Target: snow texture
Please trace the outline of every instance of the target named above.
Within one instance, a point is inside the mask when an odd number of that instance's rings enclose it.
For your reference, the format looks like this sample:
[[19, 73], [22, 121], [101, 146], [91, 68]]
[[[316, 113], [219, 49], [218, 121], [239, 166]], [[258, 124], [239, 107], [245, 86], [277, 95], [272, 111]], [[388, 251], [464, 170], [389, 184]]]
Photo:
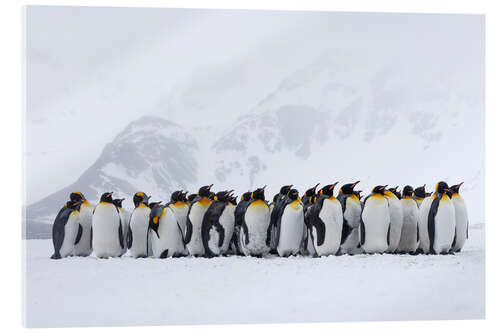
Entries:
[[48, 240], [24, 240], [27, 249], [25, 291], [25, 323], [28, 327], [111, 326], [140, 325], [259, 323], [403, 320], [484, 319], [485, 306], [484, 224], [471, 225], [468, 241], [460, 254], [444, 256], [377, 255], [333, 256], [321, 258], [296, 257], [284, 258], [219, 257], [215, 258], [133, 259], [129, 257], [109, 259], [74, 257], [57, 260], [49, 260], [53, 244]]

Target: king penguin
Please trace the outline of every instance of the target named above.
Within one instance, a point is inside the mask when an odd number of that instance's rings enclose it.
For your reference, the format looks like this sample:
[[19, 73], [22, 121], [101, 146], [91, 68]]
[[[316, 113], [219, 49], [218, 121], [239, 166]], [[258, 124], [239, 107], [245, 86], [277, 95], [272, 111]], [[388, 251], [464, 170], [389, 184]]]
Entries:
[[245, 256], [255, 256], [260, 257], [268, 254], [270, 250], [269, 228], [270, 220], [270, 210], [265, 198], [265, 186], [257, 189], [252, 193], [250, 202], [247, 206], [243, 214], [243, 218], [240, 233], [239, 245], [242, 251]]
[[280, 218], [283, 212], [283, 205], [286, 200], [288, 193], [292, 189], [293, 185], [284, 185], [273, 199], [274, 204], [271, 212], [270, 225], [269, 227], [270, 229], [268, 233], [269, 237], [269, 242], [271, 249], [271, 254], [277, 254], [276, 249], [277, 244], [275, 243], [277, 235], [276, 236], [277, 222], [279, 218]]
[[[229, 245], [230, 238], [234, 229], [234, 210], [232, 210], [232, 221], [224, 221], [224, 226], [222, 222], [223, 217], [227, 220], [231, 214], [228, 215], [228, 212], [224, 213], [229, 205], [232, 205], [229, 200], [231, 191], [221, 191], [216, 193], [212, 202], [204, 215], [202, 223], [201, 232], [203, 244], [205, 251], [205, 257], [212, 257], [220, 255], [226, 252]], [[227, 244], [226, 248], [223, 247]]]
[[[397, 248], [399, 244], [401, 236], [401, 232], [403, 223], [403, 208], [399, 198], [395, 195], [393, 191], [385, 190], [384, 195], [387, 200], [390, 213], [390, 227], [389, 246], [386, 252], [393, 253]], [[393, 189], [396, 190], [396, 188]]]
[[389, 246], [389, 239], [390, 213], [388, 201], [384, 195], [387, 185], [374, 187], [371, 194], [365, 198], [363, 209], [361, 214], [360, 229], [360, 245], [364, 252], [369, 254], [385, 252]]
[[456, 223], [455, 236], [452, 246], [452, 252], [460, 252], [468, 238], [468, 228], [469, 222], [467, 210], [465, 202], [459, 192], [461, 185], [462, 187], [463, 182], [456, 185], [454, 185], [450, 188], [451, 192], [451, 200], [454, 206]]
[[361, 216], [361, 210], [362, 210], [359, 193], [358, 191], [354, 191], [355, 186], [361, 181], [355, 181], [357, 182], [344, 184], [340, 189], [337, 198], [342, 206], [343, 216], [343, 223], [341, 245], [341, 253], [353, 255], [362, 253], [359, 242], [359, 228]]
[[232, 239], [231, 244], [232, 249], [235, 254], [242, 255], [243, 253], [240, 247], [239, 239], [240, 239], [241, 226], [243, 222], [245, 212], [251, 200], [252, 192], [248, 191], [243, 193], [240, 199], [240, 201], [237, 205], [235, 209], [235, 227]]
[[455, 208], [450, 198], [447, 194], [450, 190], [446, 182], [441, 181], [436, 186], [436, 192], [431, 196], [432, 200], [427, 218], [427, 222], [429, 241], [429, 254], [448, 254], [452, 247], [453, 241], [455, 237], [456, 220], [455, 219]]
[[81, 201], [81, 205], [79, 211], [79, 232], [81, 235], [74, 247], [73, 255], [78, 256], [89, 256], [92, 252], [91, 230], [92, 222], [92, 217], [94, 208], [86, 199], [84, 195], [80, 192], [73, 192], [70, 196], [70, 200], [74, 202], [77, 201]]
[[[122, 226], [123, 234], [123, 241], [125, 245], [127, 241], [128, 230], [129, 226], [129, 219], [130, 217], [127, 211], [122, 207], [122, 203], [125, 199], [126, 198], [122, 198], [120, 199], [113, 199], [113, 203], [118, 210]], [[124, 254], [127, 250], [127, 246], [123, 246], [122, 254]]]
[[153, 257], [158, 258], [179, 257], [185, 254], [185, 247], [179, 221], [171, 205], [167, 205], [155, 204], [151, 209], [149, 220], [149, 231], [151, 243], [151, 248]]
[[424, 200], [427, 196], [426, 194], [425, 187], [427, 185], [423, 184], [425, 185], [415, 188], [414, 191], [413, 198], [417, 204], [417, 206], [419, 209]]
[[403, 188], [401, 203], [403, 210], [403, 222], [400, 240], [396, 253], [406, 253], [415, 254], [418, 247], [419, 236], [418, 227], [418, 207], [416, 202], [413, 198], [413, 188], [408, 185]]
[[106, 192], [101, 197], [99, 204], [96, 205], [92, 220], [92, 246], [94, 251], [94, 255], [99, 258], [117, 257], [122, 255], [125, 246], [123, 240], [123, 231], [118, 209], [113, 203], [112, 192]]
[[276, 249], [279, 256], [283, 257], [287, 257], [291, 255], [296, 255], [300, 250], [300, 248], [306, 228], [304, 218], [304, 213], [303, 206], [296, 188], [289, 191], [283, 204], [282, 212], [278, 218], [276, 226]]
[[315, 250], [310, 238], [310, 228], [308, 224], [308, 220], [306, 217], [308, 211], [313, 205], [317, 199], [316, 190], [320, 183], [317, 183], [314, 187], [310, 188], [306, 191], [301, 199], [303, 205], [304, 213], [304, 218], [305, 226], [303, 238], [300, 249], [300, 253], [303, 255], [315, 255]]
[[[186, 230], [186, 226], [187, 216], [189, 208], [188, 200], [186, 196], [188, 192], [184, 192], [179, 190], [172, 193], [170, 202], [166, 205], [172, 209], [175, 214], [183, 237], [184, 237]], [[184, 247], [184, 255], [188, 255], [187, 248]]]
[[209, 198], [212, 192], [210, 191], [213, 185], [213, 184], [201, 187], [196, 198], [191, 203], [188, 213], [186, 223], [186, 228], [185, 241], [189, 254], [193, 256], [203, 256], [205, 253], [205, 249], [203, 245], [202, 234], [202, 224], [204, 216], [212, 201]]
[[334, 195], [334, 189], [337, 183], [323, 186], [314, 203], [307, 212], [307, 218], [310, 231], [310, 238], [315, 250], [316, 256], [323, 256], [334, 255], [338, 253], [340, 248], [343, 224], [343, 218], [342, 207], [340, 203]]
[[79, 210], [81, 203], [80, 199], [75, 201], [68, 201], [58, 213], [53, 224], [52, 231], [52, 238], [54, 249], [54, 253], [51, 257], [51, 259], [60, 259], [68, 256], [72, 254], [74, 249], [75, 243], [78, 239], [78, 233], [81, 237], [81, 231], [79, 222]]
[[130, 255], [135, 258], [146, 257], [151, 253], [151, 243], [149, 239], [149, 219], [151, 210], [149, 206], [148, 207], [150, 197], [143, 192], [136, 192], [133, 198], [133, 202], [135, 207], [130, 217], [129, 229], [127, 235], [127, 245]]

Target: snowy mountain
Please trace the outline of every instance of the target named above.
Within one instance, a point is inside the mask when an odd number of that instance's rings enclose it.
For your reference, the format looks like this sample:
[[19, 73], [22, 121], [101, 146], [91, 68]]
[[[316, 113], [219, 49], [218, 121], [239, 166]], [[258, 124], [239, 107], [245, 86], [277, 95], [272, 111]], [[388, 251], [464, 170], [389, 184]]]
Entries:
[[[443, 179], [453, 184], [464, 181], [463, 194], [468, 202], [472, 223], [484, 222], [483, 161], [477, 160], [483, 153], [481, 101], [469, 98], [466, 92], [458, 94], [453, 78], [440, 77], [440, 72], [421, 73], [410, 67], [395, 70], [391, 67], [381, 67], [376, 70], [362, 67], [363, 61], [351, 55], [328, 52], [315, 61], [285, 78], [275, 89], [241, 117], [228, 125], [190, 128], [189, 118], [179, 125], [155, 116], [143, 117], [131, 123], [106, 146], [97, 161], [84, 172], [75, 183], [27, 207], [28, 237], [49, 237], [49, 224], [71, 191], [81, 190], [92, 202], [96, 202], [101, 192], [114, 191], [117, 196], [128, 198], [124, 203], [130, 208], [132, 194], [140, 190], [152, 195], [154, 200], [167, 200], [171, 191], [181, 188], [194, 192], [200, 185], [215, 183], [215, 189], [233, 189], [238, 193], [267, 184], [268, 200], [284, 184], [292, 183], [301, 191], [319, 182], [323, 183], [361, 181], [359, 188], [368, 193], [375, 184], [426, 186], [430, 192], [436, 182]], [[407, 83], [409, 75], [419, 82], [418, 89]], [[340, 64], [347, 63], [346, 56], [353, 65], [347, 70]]]

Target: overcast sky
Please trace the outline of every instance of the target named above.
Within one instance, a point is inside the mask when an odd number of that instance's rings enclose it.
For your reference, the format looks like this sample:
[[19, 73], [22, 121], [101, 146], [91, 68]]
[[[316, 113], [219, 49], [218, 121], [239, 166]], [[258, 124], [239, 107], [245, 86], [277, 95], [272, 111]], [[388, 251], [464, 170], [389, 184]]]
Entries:
[[[453, 85], [453, 90], [475, 101], [483, 100], [484, 33], [482, 16], [455, 15], [360, 14], [316, 12], [200, 10], [73, 7], [34, 7], [27, 8], [26, 24], [27, 42], [27, 62], [26, 173], [28, 185], [27, 202], [31, 203], [74, 181], [98, 156], [104, 146], [131, 121], [144, 114], [157, 114], [186, 126], [205, 125], [222, 126], [248, 111], [274, 89], [286, 77], [328, 51], [361, 57], [365, 68], [394, 64], [415, 74], [416, 79], [409, 77], [407, 84], [429, 88], [418, 76], [429, 72]], [[345, 67], [350, 71], [354, 63], [345, 62]]]

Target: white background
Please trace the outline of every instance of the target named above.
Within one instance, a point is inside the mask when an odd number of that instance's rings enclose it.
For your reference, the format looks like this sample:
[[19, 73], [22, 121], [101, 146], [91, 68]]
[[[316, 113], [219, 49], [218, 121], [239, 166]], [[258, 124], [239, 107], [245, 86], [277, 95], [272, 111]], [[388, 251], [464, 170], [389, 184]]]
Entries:
[[[239, 326], [238, 330], [247, 331], [258, 329], [301, 331], [305, 329], [311, 329], [327, 331], [335, 330], [364, 331], [368, 329], [378, 331], [415, 331], [452, 329], [459, 332], [464, 331], [492, 329], [497, 322], [498, 270], [498, 260], [495, 246], [498, 242], [494, 236], [499, 234], [499, 229], [496, 225], [495, 200], [499, 183], [496, 170], [500, 170], [496, 145], [498, 118], [495, 111], [498, 107], [498, 59], [500, 59], [497, 34], [499, 30], [500, 14], [493, 1], [460, 2], [456, 1], [420, 1], [404, 5], [397, 1], [363, 1], [335, 3], [328, 1], [289, 1], [280, 3], [279, 1], [210, 1], [210, 5], [202, 1], [122, 1], [121, 6], [225, 8], [355, 11], [443, 13], [465, 13], [486, 14], [486, 154], [487, 165], [486, 178], [487, 260], [487, 321], [455, 322], [425, 322], [330, 324], [298, 325], [277, 325]], [[2, 149], [5, 153], [2, 168], [2, 185], [1, 198], [2, 217], [1, 243], [4, 260], [9, 262], [2, 271], [2, 324], [14, 327], [20, 327], [21, 319], [21, 250], [21, 218], [22, 172], [21, 156], [22, 134], [22, 78], [21, 5], [32, 3], [19, 1], [8, 1], [10, 8], [2, 8], [0, 20], [3, 46], [1, 66], [2, 80], [2, 131]], [[115, 1], [43, 1], [35, 4], [60, 5], [102, 5], [115, 6]], [[217, 332], [235, 330], [232, 326], [208, 326], [193, 328]], [[179, 327], [178, 330], [193, 330], [189, 327]], [[129, 331], [134, 329], [115, 328], [114, 330]], [[147, 330], [159, 331], [163, 328], [148, 328]]]

